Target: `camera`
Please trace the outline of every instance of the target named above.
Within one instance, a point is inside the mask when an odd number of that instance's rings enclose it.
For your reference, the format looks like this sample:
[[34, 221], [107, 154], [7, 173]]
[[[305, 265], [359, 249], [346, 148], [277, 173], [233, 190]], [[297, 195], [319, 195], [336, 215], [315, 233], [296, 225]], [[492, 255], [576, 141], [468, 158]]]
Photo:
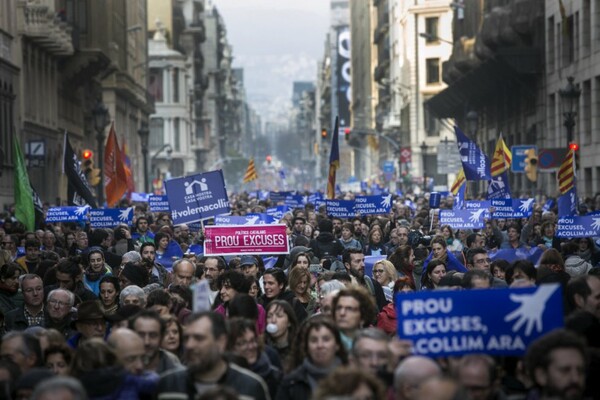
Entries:
[[419, 247], [417, 246], [421, 245], [425, 247], [429, 247], [431, 243], [432, 237], [433, 236], [427, 235], [423, 235], [420, 231], [414, 230], [413, 230], [409, 232], [408, 236], [408, 240], [407, 244], [414, 248]]

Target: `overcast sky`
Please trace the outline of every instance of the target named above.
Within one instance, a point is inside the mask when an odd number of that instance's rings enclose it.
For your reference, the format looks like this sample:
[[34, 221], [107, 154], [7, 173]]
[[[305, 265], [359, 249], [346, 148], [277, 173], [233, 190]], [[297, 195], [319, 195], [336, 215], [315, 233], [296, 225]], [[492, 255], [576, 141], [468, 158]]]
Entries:
[[323, 57], [325, 38], [329, 23], [329, 0], [211, 0], [224, 18], [227, 29], [227, 37], [233, 47], [234, 67], [244, 67], [245, 85], [248, 99], [254, 109], [260, 113], [263, 119], [272, 119], [282, 111], [282, 105], [290, 103], [293, 81], [300, 80], [316, 81], [317, 61]]

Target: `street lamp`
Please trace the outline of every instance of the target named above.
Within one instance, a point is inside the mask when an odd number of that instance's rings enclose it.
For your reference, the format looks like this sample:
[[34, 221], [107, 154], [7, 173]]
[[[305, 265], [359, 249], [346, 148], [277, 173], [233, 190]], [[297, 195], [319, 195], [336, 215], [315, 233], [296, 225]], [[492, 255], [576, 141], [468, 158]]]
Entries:
[[438, 41], [446, 43], [453, 45], [454, 44], [452, 41], [438, 37], [439, 36], [430, 33], [422, 32], [423, 33], [419, 33], [419, 36], [429, 41]]
[[420, 146], [422, 159], [423, 173], [423, 193], [425, 193], [427, 188], [427, 182], [426, 165], [425, 154], [427, 150], [428, 146], [424, 140]]
[[98, 201], [101, 206], [104, 204], [104, 176], [103, 170], [104, 154], [105, 129], [110, 122], [110, 113], [100, 99], [92, 111], [94, 119], [94, 126], [97, 134], [96, 136], [98, 151], [98, 164], [101, 171], [100, 176], [100, 184], [98, 185], [97, 194]]
[[574, 78], [572, 76], [567, 78], [568, 82], [565, 88], [558, 91], [561, 99], [561, 103], [564, 119], [564, 125], [567, 130], [567, 137], [568, 145], [573, 142], [573, 138], [574, 128], [576, 124], [575, 118], [577, 115], [576, 108], [581, 91], [578, 86], [573, 84]]
[[469, 133], [472, 137], [474, 140], [473, 136], [477, 133], [479, 119], [478, 118], [478, 114], [476, 111], [472, 110], [473, 111], [469, 111], [466, 115], [466, 119], [467, 129]]
[[141, 147], [143, 158], [143, 169], [144, 185], [144, 189], [145, 193], [149, 193], [148, 165], [148, 158], [147, 160], [148, 152], [148, 148], [149, 136], [150, 132], [148, 128], [148, 124], [144, 121], [143, 121], [139, 130], [138, 129], [138, 134], [140, 138], [141, 143]]

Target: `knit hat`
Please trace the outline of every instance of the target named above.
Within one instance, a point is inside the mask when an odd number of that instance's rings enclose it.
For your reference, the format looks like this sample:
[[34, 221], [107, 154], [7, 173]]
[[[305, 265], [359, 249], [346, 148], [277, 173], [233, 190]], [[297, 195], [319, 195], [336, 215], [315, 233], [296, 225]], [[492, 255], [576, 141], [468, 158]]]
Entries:
[[319, 222], [318, 227], [320, 232], [327, 232], [332, 233], [333, 231], [333, 224], [331, 220], [327, 219], [324, 219]]
[[124, 276], [135, 285], [142, 287], [147, 283], [148, 279], [148, 273], [146, 269], [138, 264], [132, 263], [126, 263], [120, 273]]

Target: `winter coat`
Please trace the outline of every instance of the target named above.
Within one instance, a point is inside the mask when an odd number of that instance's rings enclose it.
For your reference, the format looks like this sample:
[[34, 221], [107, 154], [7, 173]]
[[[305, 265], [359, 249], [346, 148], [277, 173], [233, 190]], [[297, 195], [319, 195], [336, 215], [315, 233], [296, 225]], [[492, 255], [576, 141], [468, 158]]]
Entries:
[[588, 274], [588, 273], [592, 267], [592, 265], [584, 260], [578, 255], [571, 255], [566, 258], [565, 263], [565, 270], [572, 278]]
[[379, 328], [389, 335], [394, 335], [397, 330], [397, 319], [396, 310], [394, 304], [390, 303], [391, 304], [387, 304], [377, 316], [377, 328]]
[[334, 236], [331, 232], [321, 232], [316, 239], [311, 240], [309, 246], [313, 251], [314, 255], [320, 260], [327, 257], [337, 257], [343, 253], [345, 249], [342, 243], [337, 239]]

